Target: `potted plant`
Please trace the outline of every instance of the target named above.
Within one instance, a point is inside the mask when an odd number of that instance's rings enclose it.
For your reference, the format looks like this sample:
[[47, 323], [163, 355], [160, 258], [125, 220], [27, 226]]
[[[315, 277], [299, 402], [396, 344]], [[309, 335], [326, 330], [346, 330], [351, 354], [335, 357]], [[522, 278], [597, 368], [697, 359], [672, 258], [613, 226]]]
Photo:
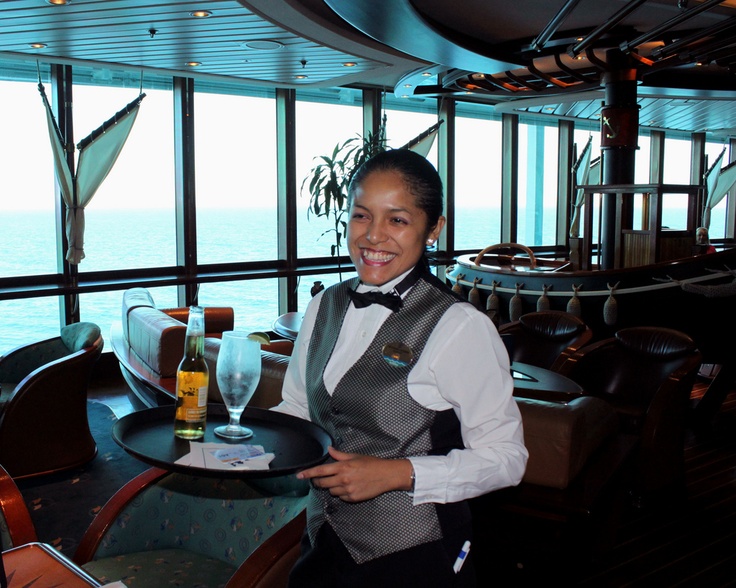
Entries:
[[356, 136], [336, 145], [331, 155], [323, 155], [315, 158], [316, 164], [302, 183], [301, 188], [302, 193], [309, 192], [309, 201], [308, 216], [324, 217], [332, 222], [332, 227], [322, 233], [321, 237], [329, 233], [334, 233], [334, 241], [331, 245], [331, 256], [339, 257], [343, 240], [346, 236], [347, 222], [342, 218], [347, 211], [348, 188], [354, 173], [363, 162], [386, 149], [385, 130], [385, 118], [377, 134], [369, 133], [366, 137]]

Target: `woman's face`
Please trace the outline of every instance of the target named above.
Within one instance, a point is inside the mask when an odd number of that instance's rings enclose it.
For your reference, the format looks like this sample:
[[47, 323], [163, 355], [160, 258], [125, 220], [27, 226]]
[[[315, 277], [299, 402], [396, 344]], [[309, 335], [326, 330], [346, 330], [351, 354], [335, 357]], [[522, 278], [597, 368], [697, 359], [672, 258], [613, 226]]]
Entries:
[[366, 176], [361, 184], [355, 189], [350, 207], [347, 234], [349, 254], [362, 281], [367, 284], [380, 286], [414, 267], [422, 256], [425, 246], [435, 242], [446, 220], [442, 216], [435, 227], [429, 227], [426, 213], [416, 205], [414, 196], [407, 191], [404, 180], [399, 173], [392, 171], [377, 171]]

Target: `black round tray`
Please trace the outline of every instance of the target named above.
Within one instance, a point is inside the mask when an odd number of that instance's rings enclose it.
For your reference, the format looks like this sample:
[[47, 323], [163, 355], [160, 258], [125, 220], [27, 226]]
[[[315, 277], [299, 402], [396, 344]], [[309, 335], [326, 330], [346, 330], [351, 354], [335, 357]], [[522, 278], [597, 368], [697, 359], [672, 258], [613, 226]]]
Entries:
[[[195, 475], [235, 478], [251, 478], [281, 476], [319, 464], [326, 459], [328, 446], [332, 443], [330, 436], [319, 426], [299, 418], [260, 408], [246, 408], [241, 419], [241, 424], [253, 430], [253, 438], [238, 442], [264, 446], [265, 452], [276, 454], [268, 470], [216, 470], [178, 464], [174, 463], [190, 452], [190, 441], [174, 437], [174, 419], [175, 407], [171, 405], [152, 408], [132, 413], [119, 419], [112, 428], [112, 438], [129, 453], [140, 460], [160, 468]], [[214, 434], [214, 427], [228, 423], [227, 411], [224, 405], [211, 403], [208, 407], [206, 433], [201, 441], [223, 443], [228, 442]]]

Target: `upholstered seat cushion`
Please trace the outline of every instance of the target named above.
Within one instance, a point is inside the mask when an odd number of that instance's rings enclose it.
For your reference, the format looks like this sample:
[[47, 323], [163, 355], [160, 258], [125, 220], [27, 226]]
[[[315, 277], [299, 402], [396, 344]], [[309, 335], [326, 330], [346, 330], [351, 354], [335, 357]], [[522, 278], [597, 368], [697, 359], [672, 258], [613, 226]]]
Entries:
[[152, 307], [138, 307], [128, 312], [128, 340], [131, 350], [155, 372], [163, 377], [173, 377], [183, 356], [186, 331], [185, 324]]
[[147, 289], [140, 287], [127, 289], [123, 294], [122, 309], [122, 321], [124, 336], [127, 341], [129, 337], [128, 326], [128, 316], [131, 311], [136, 308], [143, 307], [155, 308], [155, 304], [151, 295]]
[[561, 489], [566, 488], [583, 468], [592, 454], [612, 435], [620, 428], [616, 411], [607, 403], [601, 399], [590, 397], [581, 397], [566, 403], [562, 403], [523, 398], [515, 398], [522, 416], [525, 444], [529, 452], [529, 457], [523, 482]]
[[522, 315], [519, 319], [520, 324], [526, 329], [531, 332], [546, 339], [555, 340], [566, 340], [579, 333], [585, 330], [585, 324], [573, 315], [567, 313], [551, 311], [553, 312], [541, 312]]
[[79, 322], [62, 327], [60, 334], [61, 339], [69, 351], [73, 353], [92, 346], [102, 333], [99, 326], [90, 322]]
[[107, 583], [120, 580], [129, 588], [160, 588], [168, 586], [195, 588], [223, 588], [234, 573], [236, 568], [220, 560], [182, 549], [162, 549], [153, 551], [134, 552], [96, 560], [86, 563], [82, 567], [102, 582]]

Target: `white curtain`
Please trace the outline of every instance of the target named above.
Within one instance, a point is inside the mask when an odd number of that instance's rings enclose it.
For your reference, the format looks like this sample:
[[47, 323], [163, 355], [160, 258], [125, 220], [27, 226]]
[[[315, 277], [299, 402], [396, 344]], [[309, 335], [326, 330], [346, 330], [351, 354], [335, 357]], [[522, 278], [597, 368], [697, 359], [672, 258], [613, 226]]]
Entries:
[[575, 173], [575, 187], [576, 191], [572, 218], [570, 228], [570, 237], [575, 238], [579, 237], [581, 209], [584, 203], [584, 191], [577, 187], [583, 185], [596, 184], [600, 181], [591, 177], [592, 171], [597, 178], [601, 174], [597, 171], [601, 160], [597, 159], [591, 165], [592, 149], [592, 134], [588, 140], [584, 148], [573, 169]]
[[417, 153], [426, 158], [433, 144], [438, 132], [440, 125], [445, 121], [441, 120], [440, 121], [410, 141], [401, 148], [408, 149]]
[[137, 116], [140, 104], [145, 94], [140, 95], [77, 145], [79, 152], [76, 174], [72, 175], [66, 156], [62, 137], [52, 112], [42, 84], [38, 84], [46, 110], [47, 121], [54, 159], [55, 170], [66, 208], [65, 228], [68, 244], [66, 259], [71, 264], [79, 264], [85, 256], [83, 247], [85, 223], [84, 210], [114, 165], [128, 137]]
[[725, 152], [725, 147], [709, 170], [706, 175], [707, 196], [704, 208], [702, 226], [709, 228], [712, 209], [719, 204], [736, 182], [736, 161], [723, 168], [719, 168]]

